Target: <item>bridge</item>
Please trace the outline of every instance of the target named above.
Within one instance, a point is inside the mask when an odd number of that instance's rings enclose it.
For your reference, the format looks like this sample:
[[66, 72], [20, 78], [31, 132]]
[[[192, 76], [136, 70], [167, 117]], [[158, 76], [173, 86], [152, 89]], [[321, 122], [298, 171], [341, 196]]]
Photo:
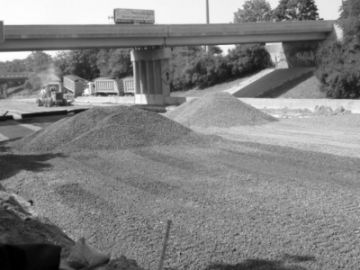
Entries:
[[218, 45], [248, 43], [265, 42], [284, 42], [297, 41], [324, 40], [333, 30], [334, 21], [304, 21], [300, 22], [287, 22], [271, 23], [267, 22], [234, 24], [208, 24], [164, 25], [4, 25], [4, 42], [0, 44], [0, 51], [16, 51], [49, 50], [80, 49], [100, 47], [105, 48], [127, 48], [157, 46], [166, 47], [196, 45]]
[[3, 25], [0, 21], [0, 51], [58, 50], [96, 48], [135, 48], [132, 52], [132, 59], [134, 63], [135, 89], [136, 103], [165, 103], [165, 97], [169, 95], [168, 74], [168, 60], [170, 56], [169, 47], [194, 45], [218, 45], [250, 43], [313, 41], [324, 41], [334, 30], [334, 21], [298, 21], [296, 22], [279, 22], [275, 23], [267, 22], [235, 24], [198, 24], [176, 25]]
[[17, 81], [22, 80], [26, 80], [30, 77], [31, 73], [25, 72], [6, 72], [4, 73], [0, 72], [0, 81], [7, 81], [12, 80]]

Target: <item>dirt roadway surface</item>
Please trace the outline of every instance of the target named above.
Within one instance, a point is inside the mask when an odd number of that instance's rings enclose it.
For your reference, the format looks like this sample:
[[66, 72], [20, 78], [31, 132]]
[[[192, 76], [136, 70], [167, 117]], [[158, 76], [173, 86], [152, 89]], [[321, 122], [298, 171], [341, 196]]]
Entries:
[[279, 121], [260, 126], [247, 126], [235, 127], [224, 129], [219, 128], [199, 129], [196, 130], [205, 133], [216, 134], [231, 140], [254, 142], [273, 145], [278, 145], [292, 147], [302, 150], [315, 151], [337, 155], [360, 158], [360, 114], [344, 114], [346, 115], [313, 116], [306, 118], [302, 118], [282, 119]]
[[[208, 269], [273, 269], [277, 270], [344, 269], [358, 269], [360, 264], [360, 178], [359, 159], [303, 151], [277, 146], [225, 141], [206, 148], [191, 146], [166, 146], [134, 149], [115, 152], [75, 153], [71, 156], [53, 155], [28, 155], [0, 152], [0, 181], [7, 187], [34, 201], [37, 211], [65, 230], [74, 240], [85, 235], [90, 244], [118, 256], [123, 254], [138, 261], [145, 269], [153, 269], [157, 266], [166, 220], [173, 220], [165, 266], [177, 269], [204, 269], [209, 263], [215, 267]], [[214, 266], [218, 262], [224, 262], [219, 266]]]

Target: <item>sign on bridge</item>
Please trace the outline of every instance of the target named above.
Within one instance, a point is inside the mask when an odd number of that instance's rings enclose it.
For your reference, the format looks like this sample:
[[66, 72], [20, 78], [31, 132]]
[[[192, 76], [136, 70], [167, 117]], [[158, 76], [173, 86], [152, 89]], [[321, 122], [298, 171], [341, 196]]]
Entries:
[[155, 22], [155, 14], [154, 10], [150, 10], [130, 9], [114, 9], [114, 22], [117, 24], [154, 24]]

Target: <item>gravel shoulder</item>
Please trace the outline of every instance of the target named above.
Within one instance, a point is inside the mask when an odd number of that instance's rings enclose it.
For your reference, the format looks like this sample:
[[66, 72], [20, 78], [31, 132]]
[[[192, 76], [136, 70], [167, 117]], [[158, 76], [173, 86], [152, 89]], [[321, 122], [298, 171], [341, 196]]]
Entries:
[[[360, 182], [359, 159], [299, 150], [280, 146], [222, 140], [217, 142], [211, 147], [203, 147], [186, 145], [142, 147], [118, 151], [101, 151], [89, 153], [77, 153], [59, 156], [43, 161], [47, 165], [35, 171], [28, 167], [0, 180], [7, 188], [19, 191], [22, 195], [33, 200], [37, 211], [65, 230], [73, 238], [86, 237], [90, 244], [102, 250], [136, 259], [142, 267], [149, 269], [157, 266], [166, 220], [170, 218], [173, 222], [165, 266], [179, 269], [204, 269], [207, 265], [222, 262], [223, 266], [214, 269], [231, 269], [224, 266], [245, 265], [256, 265], [245, 269], [268, 269], [259, 267], [272, 265], [274, 269], [358, 269], [360, 248], [360, 232], [358, 228], [360, 213]], [[25, 156], [18, 153], [13, 155]]]

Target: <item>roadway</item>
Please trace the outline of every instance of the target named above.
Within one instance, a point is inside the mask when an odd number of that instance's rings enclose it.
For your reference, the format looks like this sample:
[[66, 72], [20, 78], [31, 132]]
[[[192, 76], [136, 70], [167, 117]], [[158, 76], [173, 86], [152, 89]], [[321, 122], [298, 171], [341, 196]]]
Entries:
[[10, 140], [15, 140], [21, 138], [39, 130], [51, 124], [56, 121], [60, 120], [62, 118], [67, 117], [64, 115], [59, 115], [55, 116], [48, 116], [38, 117], [20, 120], [12, 120], [0, 121], [0, 142], [4, 142]]

